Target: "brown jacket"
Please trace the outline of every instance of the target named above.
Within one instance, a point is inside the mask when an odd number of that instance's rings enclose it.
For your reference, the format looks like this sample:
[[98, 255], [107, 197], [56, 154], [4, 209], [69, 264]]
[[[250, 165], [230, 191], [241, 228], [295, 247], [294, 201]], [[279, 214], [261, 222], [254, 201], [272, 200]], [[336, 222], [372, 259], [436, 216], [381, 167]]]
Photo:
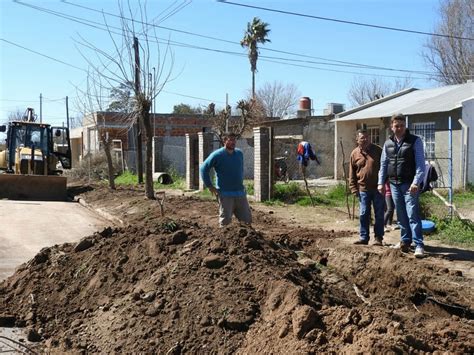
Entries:
[[349, 184], [351, 192], [354, 194], [361, 191], [377, 190], [378, 175], [380, 167], [380, 162], [382, 151], [382, 147], [370, 143], [366, 151], [362, 151], [358, 146], [352, 152], [350, 157], [349, 174]]

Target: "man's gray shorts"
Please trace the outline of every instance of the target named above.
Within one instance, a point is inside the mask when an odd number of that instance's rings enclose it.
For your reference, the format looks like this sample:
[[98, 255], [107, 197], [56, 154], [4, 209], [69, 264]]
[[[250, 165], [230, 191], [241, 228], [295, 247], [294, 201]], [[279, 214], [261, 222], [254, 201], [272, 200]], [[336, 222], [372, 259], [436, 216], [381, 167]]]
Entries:
[[246, 196], [230, 197], [219, 195], [219, 222], [220, 226], [224, 226], [230, 223], [233, 213], [239, 221], [249, 224], [251, 224], [252, 220], [251, 212], [249, 204]]

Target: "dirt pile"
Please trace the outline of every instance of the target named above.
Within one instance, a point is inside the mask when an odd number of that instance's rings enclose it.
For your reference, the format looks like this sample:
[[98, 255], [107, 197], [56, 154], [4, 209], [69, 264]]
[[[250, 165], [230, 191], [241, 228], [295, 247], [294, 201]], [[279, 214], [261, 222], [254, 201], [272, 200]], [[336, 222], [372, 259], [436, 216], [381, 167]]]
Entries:
[[0, 285], [0, 324], [29, 327], [31, 339], [40, 341], [45, 348], [60, 351], [98, 352], [217, 353], [302, 353], [355, 351], [396, 352], [435, 351], [473, 352], [472, 288], [460, 275], [455, 277], [429, 264], [405, 257], [392, 250], [372, 253], [338, 245], [339, 233], [284, 225], [268, 214], [254, 212], [255, 229], [237, 224], [221, 229], [216, 227], [215, 202], [186, 197], [167, 197], [166, 217], [161, 217], [156, 202], [144, 200], [141, 193], [123, 189], [109, 195], [104, 188], [86, 193], [86, 199], [126, 222], [125, 226], [108, 228], [73, 244], [59, 245], [44, 249]]

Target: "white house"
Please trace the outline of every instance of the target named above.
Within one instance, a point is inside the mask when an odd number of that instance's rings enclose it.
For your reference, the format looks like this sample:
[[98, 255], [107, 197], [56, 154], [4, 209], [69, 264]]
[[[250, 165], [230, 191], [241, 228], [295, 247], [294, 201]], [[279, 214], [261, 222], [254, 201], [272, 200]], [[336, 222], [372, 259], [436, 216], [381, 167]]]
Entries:
[[448, 170], [450, 153], [449, 148], [449, 118], [452, 125], [452, 182], [454, 188], [465, 187], [467, 183], [474, 183], [474, 82], [423, 90], [413, 88], [407, 89], [338, 114], [334, 120], [335, 126], [335, 155], [334, 174], [335, 178], [341, 178], [343, 174], [342, 165], [342, 147], [344, 151], [344, 163], [348, 163], [350, 153], [355, 146], [355, 134], [358, 128], [364, 127], [368, 130], [371, 142], [382, 146], [390, 134], [390, 119], [393, 114], [400, 113], [406, 116], [409, 128], [411, 132], [421, 137], [424, 143], [426, 160], [434, 164], [440, 177], [437, 184], [441, 187], [448, 187]]

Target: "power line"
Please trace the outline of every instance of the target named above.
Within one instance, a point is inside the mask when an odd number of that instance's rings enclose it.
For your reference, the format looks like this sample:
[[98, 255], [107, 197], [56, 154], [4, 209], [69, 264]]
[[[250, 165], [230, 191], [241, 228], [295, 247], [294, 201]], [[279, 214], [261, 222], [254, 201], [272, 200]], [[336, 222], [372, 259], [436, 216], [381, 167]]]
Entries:
[[171, 94], [185, 97], [195, 99], [202, 100], [210, 102], [219, 103], [226, 103], [222, 101], [212, 100], [204, 98], [187, 95], [181, 94], [174, 92], [162, 90], [162, 92], [169, 94]]
[[[304, 62], [314, 64], [320, 64], [329, 65], [329, 63], [315, 63], [315, 62], [292, 59], [261, 56], [262, 60], [279, 64], [287, 65], [325, 71], [329, 71], [361, 75], [369, 75], [387, 77], [404, 78], [399, 76], [393, 76], [377, 74], [373, 74], [358, 72], [335, 70], [330, 69], [292, 63], [288, 63], [289, 61], [298, 62]], [[62, 64], [67, 65], [85, 72], [88, 72], [83, 69], [66, 62], [41, 53], [7, 40], [0, 38], [3, 41], [10, 44], [31, 52]], [[245, 54], [202, 47], [185, 44], [174, 41], [172, 45], [217, 52], [231, 55], [246, 56]], [[185, 97], [208, 101], [215, 101], [211, 100], [178, 93], [171, 93], [173, 94]], [[70, 18], [66, 16], [63, 16], [46, 9], [49, 13], [68, 19]], [[409, 71], [410, 72], [420, 74], [424, 74], [423, 72]], [[96, 26], [92, 26], [98, 29], [105, 30]], [[21, 3], [19, 4], [28, 6], [30, 5]], [[396, 70], [389, 68], [384, 68], [388, 70]], [[81, 23], [85, 25], [90, 25], [86, 23]], [[36, 10], [43, 11], [41, 8]], [[56, 100], [63, 100], [61, 99], [53, 99]]]
[[290, 15], [309, 18], [340, 23], [367, 27], [401, 32], [410, 33], [433, 36], [456, 39], [465, 40], [474, 40], [474, 38], [447, 35], [436, 33], [400, 28], [358, 22], [318, 16], [299, 13], [275, 9], [264, 7], [257, 6], [238, 3], [225, 0], [216, 0], [221, 3], [249, 8], [250, 8]]
[[[136, 20], [112, 13], [103, 11], [82, 5], [76, 4], [66, 0], [64, 0], [64, 3], [98, 13], [104, 14], [124, 20], [136, 22], [149, 26], [164, 29], [171, 31], [213, 40], [241, 46], [239, 42], [232, 41], [220, 38], [200, 34], [193, 32], [176, 29]], [[302, 57], [310, 58], [343, 64], [350, 66], [371, 69], [375, 69], [406, 72], [411, 72], [417, 74], [436, 75], [432, 73], [417, 71], [412, 71], [405, 69], [390, 68], [371, 65], [338, 60], [312, 56], [297, 53], [267, 48], [260, 48], [261, 50], [268, 51]], [[339, 66], [337, 64], [325, 63], [314, 63], [312, 64], [331, 65]], [[273, 58], [277, 60], [282, 58]], [[295, 61], [304, 61], [295, 59]], [[282, 60], [288, 60], [287, 58]]]
[[[357, 72], [346, 71], [324, 68], [322, 68], [305, 65], [291, 63], [274, 60], [270, 57], [260, 59], [263, 61], [271, 62], [280, 64], [313, 69], [325, 71], [337, 72], [351, 74], [376, 76], [380, 77], [401, 78], [405, 77], [399, 76], [389, 75], [369, 73]], [[0, 38], [2, 40], [13, 45], [23, 49], [47, 58], [53, 60], [62, 64], [70, 66], [80, 70], [87, 73], [86, 69], [82, 69], [73, 65], [52, 57], [30, 49], [12, 42]], [[244, 54], [228, 51], [214, 49], [203, 47], [194, 46], [185, 44], [179, 44], [176, 42], [172, 45], [204, 50], [220, 53], [241, 56], [247, 56]], [[415, 79], [426, 79], [424, 78], [412, 78]], [[276, 58], [280, 60], [282, 58]]]
[[[343, 66], [364, 69], [395, 71], [421, 75], [435, 76], [439, 76], [439, 74], [423, 71], [418, 71], [403, 69], [383, 67], [369, 65], [342, 61], [331, 59], [302, 55], [278, 50], [274, 50], [266, 48], [261, 49], [288, 54], [319, 59], [327, 61], [333, 61], [341, 64], [315, 62], [298, 59], [293, 59], [273, 57], [268, 56], [264, 58], [279, 60], [322, 65]], [[198, 36], [240, 45], [240, 43], [202, 35], [191, 32], [177, 30], [152, 24], [146, 22], [133, 20], [120, 15], [113, 14], [88, 7], [71, 3], [65, 1], [65, 3], [92, 11], [120, 18], [129, 21], [133, 21], [141, 23], [145, 25], [168, 29], [174, 31], [182, 32], [190, 35], [194, 35]], [[64, 15], [64, 13], [58, 12], [24, 3], [17, 1], [20, 5], [28, 6], [40, 11], [46, 12], [54, 15], [80, 23], [87, 26], [89, 24], [82, 22], [85, 21], [104, 26], [96, 22], [68, 15]], [[209, 48], [196, 46], [174, 41], [167, 41], [164, 39], [160, 39], [165, 42], [156, 41], [156, 43], [167, 44], [184, 47], [235, 55], [242, 56], [244, 54], [228, 51], [218, 50]], [[110, 25], [108, 29], [101, 28], [94, 25], [90, 25], [91, 27], [109, 32], [111, 28], [121, 29]], [[361, 75], [368, 75], [364, 73], [344, 71], [338, 71], [339, 72], [343, 72]], [[371, 74], [375, 76], [396, 77], [400, 76], [392, 76], [376, 74]], [[319, 70], [325, 70], [321, 68], [315, 68]], [[282, 64], [287, 64], [282, 62], [276, 62]], [[112, 31], [110, 33], [119, 34]], [[343, 63], [348, 65], [340, 65]], [[335, 71], [337, 70], [328, 70], [329, 71]], [[81, 21], [75, 20], [80, 19]]]
[[41, 53], [28, 48], [20, 45], [16, 43], [9, 41], [3, 38], [0, 38], [0, 40], [11, 45], [18, 47], [25, 50], [36, 54], [49, 59], [60, 63], [79, 70], [84, 71], [86, 71], [85, 70], [76, 66], [58, 59], [52, 57], [48, 55], [44, 54]]

